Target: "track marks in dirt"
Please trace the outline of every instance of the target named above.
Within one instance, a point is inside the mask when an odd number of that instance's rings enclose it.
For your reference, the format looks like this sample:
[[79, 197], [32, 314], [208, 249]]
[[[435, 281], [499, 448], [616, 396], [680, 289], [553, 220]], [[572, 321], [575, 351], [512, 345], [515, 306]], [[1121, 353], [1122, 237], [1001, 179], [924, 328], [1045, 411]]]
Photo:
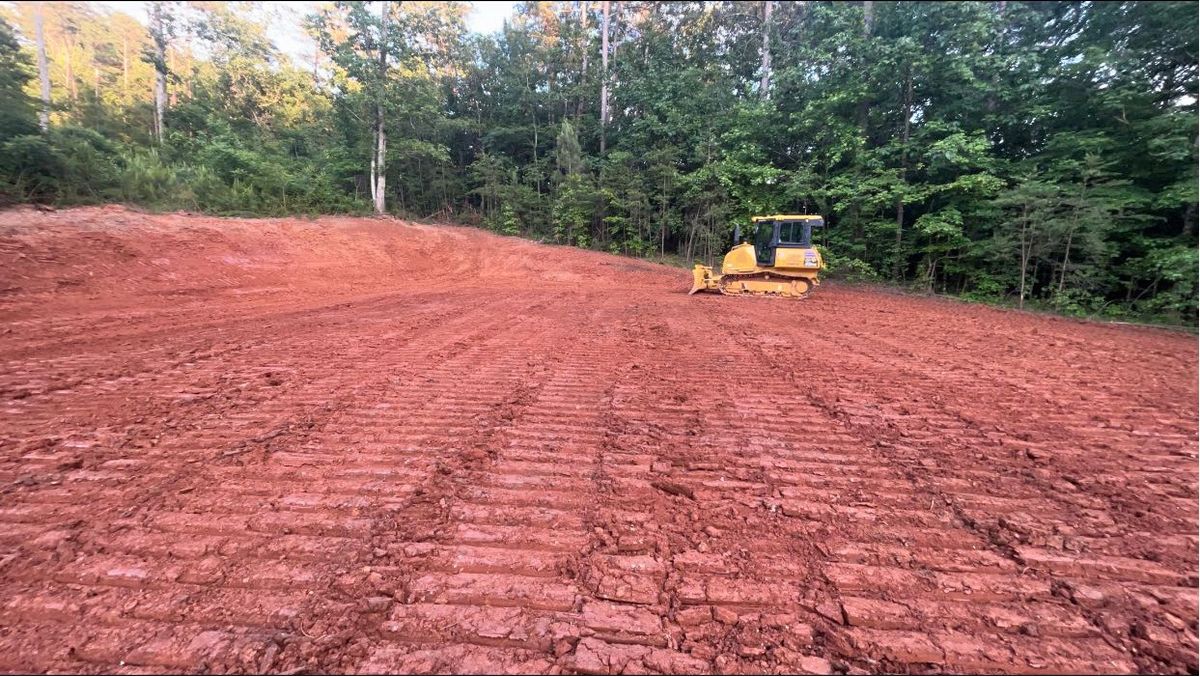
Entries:
[[[919, 651], [973, 670], [1011, 670], [1013, 665], [1083, 671], [1152, 671], [1192, 660], [1170, 642], [1147, 643], [1144, 622], [1163, 623], [1162, 611], [1177, 619], [1195, 606], [1180, 602], [1182, 590], [1195, 585], [1195, 579], [1151, 562], [1135, 560], [1106, 543], [1106, 536], [1119, 532], [1122, 521], [1131, 532], [1162, 528], [1162, 522], [1122, 512], [1129, 499], [1114, 502], [1106, 491], [1086, 492], [1062, 479], [1089, 472], [1055, 455], [1054, 444], [1039, 444], [1035, 433], [1026, 432], [1039, 417], [1000, 419], [1006, 405], [980, 409], [978, 395], [983, 375], [957, 372], [940, 360], [917, 360], [909, 350], [866, 351], [819, 336], [812, 340], [814, 350], [839, 356], [847, 368], [835, 376], [818, 371], [808, 374], [813, 399], [831, 418], [841, 420], [912, 483], [911, 495], [929, 497], [928, 513], [943, 513], [951, 523], [946, 529], [966, 532], [950, 539], [956, 549], [974, 551], [969, 558], [946, 558], [951, 571], [987, 573], [985, 577], [948, 577], [936, 571], [942, 568], [908, 544], [890, 556], [903, 555], [935, 594], [901, 593], [903, 577], [891, 580], [878, 568], [874, 586], [856, 576], [864, 570], [846, 570], [841, 587], [857, 588], [880, 601], [856, 600], [855, 604], [893, 618], [865, 623], [900, 629], [924, 628], [940, 621], [962, 634], [930, 635], [931, 642], [918, 644]], [[860, 540], [849, 552], [876, 567], [890, 559]], [[948, 607], [940, 600], [959, 591], [999, 608], [969, 602]], [[1087, 584], [1075, 595], [1079, 575], [1112, 580], [1103, 593]], [[1053, 654], [1026, 636], [1072, 638], [1052, 646]], [[1175, 593], [1149, 595], [1153, 586], [1178, 586]], [[1187, 561], [1188, 551], [1164, 543], [1164, 549]], [[951, 381], [955, 387], [932, 391], [923, 385]], [[1113, 623], [1111, 612], [1118, 607], [1129, 621]], [[1145, 477], [1134, 475], [1129, 485], [1145, 487]], [[1031, 387], [1033, 401], [1043, 400], [1043, 393]], [[984, 643], [970, 638], [986, 633], [992, 638]], [[1005, 386], [988, 384], [992, 393], [1004, 392]], [[1157, 637], [1169, 637], [1170, 619]], [[979, 566], [962, 568], [973, 559]], [[1076, 435], [1074, 443], [1088, 445]]]
[[[487, 672], [1194, 671], [1195, 622], [1195, 354], [1188, 340], [1168, 334], [1082, 324], [829, 286], [804, 302], [685, 296], [683, 272], [469, 231], [337, 219], [310, 224], [203, 220], [204, 236], [177, 232], [179, 218], [117, 214], [125, 229], [115, 238], [73, 240], [76, 231], [108, 227], [86, 209], [37, 236], [55, 243], [45, 256], [35, 243], [17, 249], [43, 259], [0, 305], [13, 330], [0, 353], [0, 668], [9, 670]], [[1135, 370], [1108, 368], [1120, 351], [1156, 356]], [[55, 267], [74, 257], [79, 285], [55, 286]]]

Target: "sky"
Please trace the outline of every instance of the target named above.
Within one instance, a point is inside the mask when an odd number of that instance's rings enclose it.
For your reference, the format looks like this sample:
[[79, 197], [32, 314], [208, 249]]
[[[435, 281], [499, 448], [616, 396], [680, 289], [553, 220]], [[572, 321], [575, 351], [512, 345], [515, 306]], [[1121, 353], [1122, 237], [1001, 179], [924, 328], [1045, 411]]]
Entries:
[[[268, 33], [279, 49], [299, 62], [311, 58], [311, 42], [302, 31], [301, 22], [304, 16], [318, 2], [263, 2], [279, 15], [280, 24]], [[473, 7], [467, 18], [467, 29], [479, 33], [491, 33], [501, 30], [505, 18], [511, 15], [516, 1], [487, 0], [467, 3]], [[96, 3], [128, 14], [145, 24], [148, 20], [145, 1], [102, 0]]]
[[511, 16], [516, 2], [492, 0], [483, 2], [472, 2], [473, 9], [467, 20], [469, 30], [480, 33], [490, 33], [498, 31], [502, 28], [504, 19]]

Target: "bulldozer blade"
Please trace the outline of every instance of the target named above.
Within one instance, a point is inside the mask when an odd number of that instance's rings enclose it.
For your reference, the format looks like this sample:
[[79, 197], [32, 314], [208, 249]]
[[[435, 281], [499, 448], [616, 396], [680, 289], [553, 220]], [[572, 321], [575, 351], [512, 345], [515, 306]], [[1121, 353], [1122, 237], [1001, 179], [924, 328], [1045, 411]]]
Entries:
[[712, 268], [698, 264], [693, 269], [693, 285], [688, 294], [691, 295], [699, 291], [713, 289], [717, 288], [716, 281], [712, 276]]

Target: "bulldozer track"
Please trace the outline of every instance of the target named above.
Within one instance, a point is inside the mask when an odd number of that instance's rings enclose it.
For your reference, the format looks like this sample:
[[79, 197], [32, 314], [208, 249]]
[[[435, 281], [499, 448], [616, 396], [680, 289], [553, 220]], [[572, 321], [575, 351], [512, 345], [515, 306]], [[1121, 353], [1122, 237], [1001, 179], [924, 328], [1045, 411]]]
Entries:
[[[807, 298], [812, 292], [814, 286], [806, 277], [788, 275], [776, 272], [740, 273], [723, 274], [718, 283], [718, 290], [725, 295], [748, 295], [779, 297], [786, 296], [790, 298], [803, 299]], [[780, 294], [769, 292], [752, 292], [734, 291], [729, 288], [730, 284], [741, 281], [760, 280], [773, 280], [771, 279], [792, 280], [805, 280], [808, 285], [808, 291], [798, 295]]]
[[595, 673], [674, 672], [1195, 672], [1197, 600], [1197, 362], [1194, 337], [1159, 330], [1094, 324], [827, 284], [784, 314], [773, 299], [686, 296], [680, 287], [686, 271], [596, 253], [542, 246], [475, 230], [366, 219], [232, 220], [97, 209], [0, 212], [0, 438], [0, 670], [7, 672], [554, 672]]

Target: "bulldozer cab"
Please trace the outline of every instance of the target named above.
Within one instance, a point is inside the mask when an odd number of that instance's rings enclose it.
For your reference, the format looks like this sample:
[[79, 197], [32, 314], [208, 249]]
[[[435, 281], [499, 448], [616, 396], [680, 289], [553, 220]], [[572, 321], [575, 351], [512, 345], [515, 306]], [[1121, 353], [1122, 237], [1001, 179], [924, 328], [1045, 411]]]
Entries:
[[813, 227], [822, 227], [824, 223], [822, 217], [806, 215], [775, 215], [777, 216], [753, 217], [754, 232], [753, 243], [758, 265], [764, 267], [775, 267], [776, 253], [778, 248], [792, 248], [807, 249], [811, 247]]

